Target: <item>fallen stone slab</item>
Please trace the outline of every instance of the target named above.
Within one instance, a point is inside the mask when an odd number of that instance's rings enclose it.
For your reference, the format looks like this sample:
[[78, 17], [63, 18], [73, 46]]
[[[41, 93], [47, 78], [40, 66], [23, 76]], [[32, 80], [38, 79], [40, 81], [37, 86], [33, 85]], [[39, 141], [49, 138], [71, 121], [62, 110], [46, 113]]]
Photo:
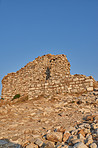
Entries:
[[96, 143], [92, 143], [92, 145], [91, 143], [89, 147], [92, 148], [97, 148], [97, 147]]
[[78, 143], [77, 143], [72, 147], [75, 148], [88, 148], [84, 143], [80, 142]]
[[52, 133], [48, 133], [46, 139], [47, 137], [47, 140], [54, 142], [62, 142], [62, 137], [63, 137], [62, 133], [58, 132], [50, 132]]
[[11, 142], [7, 139], [1, 139], [0, 142], [0, 148], [23, 148], [20, 144], [16, 144]]

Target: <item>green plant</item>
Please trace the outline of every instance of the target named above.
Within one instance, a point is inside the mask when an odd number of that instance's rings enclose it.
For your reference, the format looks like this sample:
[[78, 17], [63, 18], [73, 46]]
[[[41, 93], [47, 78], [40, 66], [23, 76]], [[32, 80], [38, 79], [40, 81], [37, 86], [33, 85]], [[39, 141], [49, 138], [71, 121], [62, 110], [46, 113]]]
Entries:
[[17, 94], [13, 97], [12, 101], [15, 99], [20, 98], [20, 94]]
[[75, 103], [75, 101], [70, 102], [73, 103]]
[[3, 100], [4, 100], [4, 98], [0, 98]]
[[78, 101], [77, 102], [78, 105], [82, 104], [82, 101], [80, 100]]

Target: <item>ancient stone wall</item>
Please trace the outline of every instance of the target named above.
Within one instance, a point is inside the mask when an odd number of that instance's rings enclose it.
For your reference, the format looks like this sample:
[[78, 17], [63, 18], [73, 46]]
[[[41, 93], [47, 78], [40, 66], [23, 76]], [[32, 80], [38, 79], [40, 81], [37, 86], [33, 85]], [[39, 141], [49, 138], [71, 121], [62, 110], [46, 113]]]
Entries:
[[87, 91], [91, 91], [93, 90], [94, 80], [92, 77], [87, 77], [83, 75], [71, 75], [70, 72], [70, 64], [67, 59], [65, 55], [53, 55], [49, 54], [41, 57], [36, 58], [33, 62], [28, 63], [25, 67], [21, 68], [20, 70], [15, 73], [11, 73], [4, 77], [2, 81], [2, 97], [8, 99], [12, 99], [14, 95], [18, 94], [23, 95], [27, 94], [29, 97], [29, 99], [33, 99], [33, 97], [36, 97], [42, 95], [46, 95], [51, 96], [60, 93], [65, 93], [63, 94], [70, 93], [79, 93]]

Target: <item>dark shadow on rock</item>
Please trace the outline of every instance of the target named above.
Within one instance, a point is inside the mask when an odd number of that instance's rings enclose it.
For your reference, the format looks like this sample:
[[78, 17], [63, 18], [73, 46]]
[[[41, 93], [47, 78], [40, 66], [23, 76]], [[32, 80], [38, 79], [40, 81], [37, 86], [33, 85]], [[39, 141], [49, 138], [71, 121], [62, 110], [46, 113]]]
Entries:
[[19, 144], [18, 144], [11, 142], [7, 139], [0, 139], [0, 148], [24, 148]]

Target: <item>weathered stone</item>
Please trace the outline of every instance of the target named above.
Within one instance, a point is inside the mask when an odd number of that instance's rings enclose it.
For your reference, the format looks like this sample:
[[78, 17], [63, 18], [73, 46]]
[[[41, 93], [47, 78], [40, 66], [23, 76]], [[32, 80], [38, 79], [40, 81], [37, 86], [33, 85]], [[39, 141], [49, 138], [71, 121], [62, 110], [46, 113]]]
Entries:
[[98, 88], [94, 88], [94, 91], [98, 91]]
[[73, 135], [76, 135], [78, 131], [78, 129], [75, 129], [71, 131], [72, 136]]
[[47, 140], [55, 142], [59, 142], [57, 141], [62, 142], [62, 133], [58, 132], [50, 132], [52, 133], [48, 133], [47, 136]]
[[1, 139], [0, 141], [0, 145], [3, 145], [8, 143], [9, 141], [6, 139]]
[[22, 148], [22, 146], [18, 144], [13, 143], [6, 139], [1, 139], [0, 142], [0, 148]]
[[74, 129], [76, 128], [71, 126], [67, 128], [67, 131], [71, 131], [70, 132], [74, 130], [76, 130]]
[[56, 148], [62, 148], [62, 144], [58, 144], [57, 143]]
[[28, 145], [27, 144], [26, 148], [38, 148], [38, 145], [36, 145], [32, 143]]
[[74, 144], [81, 142], [81, 140], [79, 139], [75, 139], [71, 141], [73, 145]]
[[84, 127], [88, 129], [92, 128], [91, 127], [90, 124], [84, 124]]
[[95, 102], [98, 103], [98, 98], [95, 98]]
[[88, 115], [86, 118], [87, 121], [93, 121], [94, 119], [92, 115]]
[[33, 132], [32, 131], [31, 129], [26, 129], [25, 131], [24, 129], [24, 134], [28, 134]]
[[66, 142], [71, 134], [67, 131], [66, 130], [63, 136], [63, 142]]
[[80, 139], [83, 141], [84, 141], [85, 137], [81, 134], [79, 134], [78, 137]]
[[92, 125], [91, 125], [93, 129], [97, 129], [98, 127], [98, 123], [94, 124], [96, 123], [92, 123]]
[[72, 147], [66, 144], [61, 148], [72, 148]]
[[55, 130], [58, 132], [62, 132], [63, 133], [67, 130], [63, 127], [59, 126], [58, 128], [57, 126]]
[[53, 146], [52, 142], [49, 142], [45, 143], [45, 144], [44, 148], [54, 148], [54, 144]]
[[86, 139], [85, 144], [88, 145], [92, 143], [93, 143], [92, 135], [88, 135], [87, 137], [86, 135]]
[[89, 87], [88, 86], [87, 91], [93, 91], [93, 87]]
[[97, 148], [97, 147], [96, 143], [93, 143], [88, 146], [91, 148]]
[[75, 148], [88, 148], [84, 143], [80, 142], [78, 143], [77, 143], [72, 147]]
[[85, 134], [83, 129], [82, 129], [78, 131], [78, 134], [82, 134], [85, 138]]
[[90, 87], [93, 87], [93, 79], [90, 83]]
[[41, 147], [43, 145], [43, 141], [39, 138], [37, 138], [34, 143], [35, 144]]
[[98, 115], [97, 115], [94, 117], [97, 122], [98, 122]]
[[16, 141], [19, 137], [20, 136], [14, 136], [10, 139], [12, 139], [12, 141]]
[[82, 93], [86, 91], [94, 91], [93, 90], [93, 88], [95, 80], [94, 81], [93, 77], [87, 77], [83, 75], [70, 75], [70, 64], [67, 59], [65, 55], [61, 54], [62, 55], [54, 55], [48, 54], [41, 57], [36, 58], [34, 61], [30, 62], [24, 67], [15, 73], [11, 73], [4, 77], [2, 81], [2, 98], [10, 99], [11, 101], [16, 94], [20, 94], [21, 97], [26, 95], [29, 101], [30, 100], [31, 100], [36, 97], [36, 98], [42, 95], [47, 95], [52, 96], [57, 94], [62, 93], [66, 94], [67, 92], [75, 94], [76, 93]]
[[85, 128], [84, 131], [85, 135], [86, 134], [90, 133], [90, 129]]
[[98, 95], [98, 92], [94, 92], [94, 95]]

